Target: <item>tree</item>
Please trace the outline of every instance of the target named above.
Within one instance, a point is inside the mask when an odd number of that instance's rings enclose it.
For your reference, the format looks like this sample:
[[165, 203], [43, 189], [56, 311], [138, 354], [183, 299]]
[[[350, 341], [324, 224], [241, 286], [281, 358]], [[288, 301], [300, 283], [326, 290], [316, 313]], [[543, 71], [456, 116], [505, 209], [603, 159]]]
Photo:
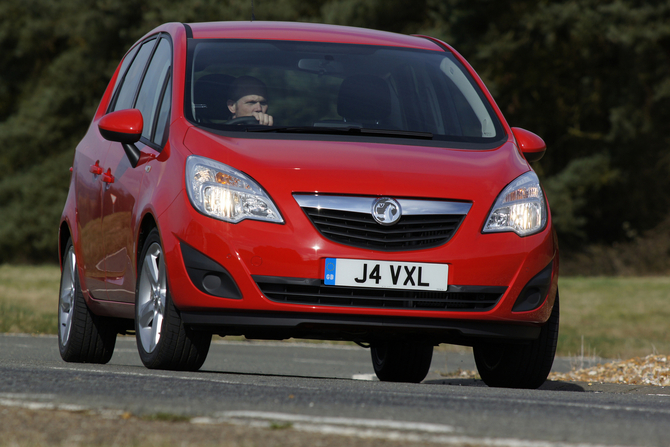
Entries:
[[667, 213], [670, 197], [665, 192], [670, 186], [668, 172], [668, 137], [664, 131], [670, 116], [670, 1], [646, 2], [630, 0], [531, 1], [523, 0], [502, 2], [449, 0], [440, 16], [445, 34], [463, 51], [484, 77], [511, 125], [525, 127], [543, 136], [548, 145], [547, 156], [535, 166], [544, 179], [563, 243], [569, 245], [625, 239], [631, 228], [645, 230], [659, 223]]
[[[410, 3], [400, 0], [254, 0], [254, 16], [260, 20], [314, 21], [367, 27], [403, 33], [435, 35], [453, 45], [480, 73], [512, 126], [524, 127], [541, 135], [549, 145], [546, 156], [534, 166], [545, 184], [562, 245], [574, 248], [586, 243], [620, 241], [658, 225], [668, 216], [670, 180], [670, 138], [665, 130], [670, 117], [670, 1], [628, 0], [420, 0]], [[119, 60], [132, 43], [160, 23], [252, 19], [251, 0], [60, 0], [4, 0], [0, 4], [0, 148], [0, 261], [56, 261], [56, 227], [66, 195], [74, 147], [84, 134], [102, 94]]]

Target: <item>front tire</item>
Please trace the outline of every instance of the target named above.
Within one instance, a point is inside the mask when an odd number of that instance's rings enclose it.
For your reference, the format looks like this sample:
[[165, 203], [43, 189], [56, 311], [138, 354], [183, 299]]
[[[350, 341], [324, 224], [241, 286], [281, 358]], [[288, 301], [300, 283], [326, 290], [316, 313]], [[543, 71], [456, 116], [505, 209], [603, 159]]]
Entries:
[[478, 371], [482, 379], [489, 387], [536, 389], [546, 381], [551, 369], [555, 355], [558, 337], [560, 313], [558, 293], [549, 319], [541, 329], [538, 339], [526, 344], [500, 343], [483, 343], [473, 347], [474, 356]]
[[179, 313], [173, 303], [169, 292], [167, 273], [159, 232], [154, 228], [147, 237], [140, 259], [140, 267], [136, 289], [135, 323], [138, 351], [141, 359], [146, 368], [155, 369], [197, 371], [205, 361], [211, 342], [211, 334], [192, 330], [184, 326]]
[[115, 326], [107, 318], [98, 316], [92, 313], [86, 304], [80, 285], [76, 258], [72, 241], [68, 240], [63, 258], [60, 288], [58, 315], [58, 333], [59, 351], [63, 360], [67, 362], [104, 364], [109, 362], [113, 354], [117, 333]]
[[398, 382], [419, 383], [425, 378], [428, 372], [432, 361], [433, 345], [422, 344], [391, 342], [379, 342], [371, 345], [371, 354], [373, 366], [375, 372], [380, 381]]

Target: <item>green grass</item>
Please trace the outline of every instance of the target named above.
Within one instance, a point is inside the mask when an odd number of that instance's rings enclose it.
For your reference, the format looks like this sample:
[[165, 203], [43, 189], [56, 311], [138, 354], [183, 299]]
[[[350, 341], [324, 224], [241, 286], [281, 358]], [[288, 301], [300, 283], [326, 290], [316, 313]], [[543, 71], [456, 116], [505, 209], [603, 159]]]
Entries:
[[[559, 355], [579, 355], [626, 359], [655, 353], [670, 354], [670, 278], [660, 277], [564, 277], [559, 280], [561, 303], [561, 322], [558, 349]], [[0, 270], [0, 332], [57, 334], [57, 307], [60, 272], [58, 266], [19, 266], [1, 265]]]
[[0, 333], [57, 334], [57, 318], [58, 294], [60, 279], [60, 269], [56, 266], [18, 266], [0, 265]]
[[561, 307], [561, 322], [558, 351], [563, 355], [580, 354], [583, 345], [584, 353], [609, 358], [620, 358], [624, 359], [655, 353], [670, 354], [670, 278], [662, 277], [567, 277], [559, 280]]
[[293, 423], [289, 422], [271, 422], [269, 428], [272, 430], [283, 430], [290, 429], [293, 427]]
[[191, 418], [187, 416], [174, 414], [170, 413], [160, 412], [159, 413], [144, 415], [140, 417], [141, 420], [148, 421], [154, 421], [175, 422], [190, 422]]

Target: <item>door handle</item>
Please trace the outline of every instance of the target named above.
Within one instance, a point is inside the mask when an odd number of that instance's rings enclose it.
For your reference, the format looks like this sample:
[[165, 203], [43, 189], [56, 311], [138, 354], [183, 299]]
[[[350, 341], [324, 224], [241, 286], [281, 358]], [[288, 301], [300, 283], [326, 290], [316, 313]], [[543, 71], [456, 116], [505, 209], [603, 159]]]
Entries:
[[103, 176], [102, 181], [109, 184], [110, 183], [114, 183], [114, 177], [111, 172], [111, 168], [108, 168], [107, 172], [103, 174]]
[[94, 165], [91, 165], [89, 171], [95, 175], [100, 175], [103, 173], [103, 169], [100, 165], [99, 167], [99, 161], [96, 161]]

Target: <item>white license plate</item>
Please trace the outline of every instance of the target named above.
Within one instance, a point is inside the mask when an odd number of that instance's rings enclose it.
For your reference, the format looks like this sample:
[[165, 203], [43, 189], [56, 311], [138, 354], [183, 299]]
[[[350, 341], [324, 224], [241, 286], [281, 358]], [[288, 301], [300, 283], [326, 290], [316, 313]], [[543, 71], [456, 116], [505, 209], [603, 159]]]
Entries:
[[324, 285], [331, 285], [357, 287], [386, 288], [423, 290], [446, 291], [448, 286], [448, 264], [402, 262], [347, 259], [326, 258], [325, 265]]

